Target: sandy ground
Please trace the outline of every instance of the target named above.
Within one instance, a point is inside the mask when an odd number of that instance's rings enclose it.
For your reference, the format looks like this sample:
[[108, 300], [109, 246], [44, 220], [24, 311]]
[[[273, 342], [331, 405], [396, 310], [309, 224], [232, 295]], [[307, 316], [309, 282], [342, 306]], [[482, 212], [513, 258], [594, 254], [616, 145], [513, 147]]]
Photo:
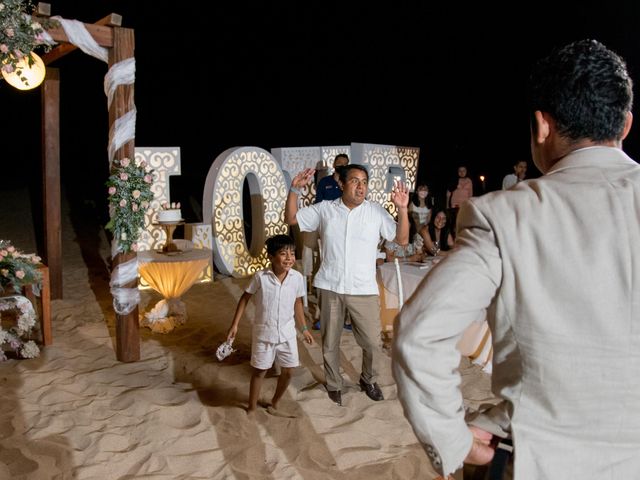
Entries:
[[[238, 350], [223, 362], [216, 361], [215, 350], [222, 341], [247, 280], [219, 277], [212, 283], [194, 285], [183, 297], [190, 319], [168, 334], [152, 333], [148, 328], [141, 328], [141, 361], [122, 364], [115, 359], [114, 315], [108, 288], [108, 246], [101, 229], [80, 205], [78, 212], [63, 208], [64, 299], [53, 301], [53, 345], [44, 348], [39, 359], [6, 361], [0, 365], [0, 479], [350, 479], [430, 479], [436, 476], [402, 413], [391, 374], [389, 354], [381, 356], [379, 381], [386, 401], [373, 402], [357, 387], [361, 357], [352, 335], [345, 331], [342, 340], [342, 366], [347, 384], [341, 408], [330, 402], [322, 385], [323, 377], [319, 332], [313, 332], [318, 343], [309, 346], [299, 341], [301, 364], [280, 406], [297, 418], [276, 417], [259, 408], [253, 420], [245, 415], [251, 370], [249, 363], [251, 306], [243, 319], [235, 346]], [[36, 250], [35, 236], [29, 220], [29, 200], [24, 190], [0, 191], [0, 235], [28, 253]], [[465, 400], [469, 409], [491, 400], [488, 375], [465, 360], [461, 363]], [[142, 292], [141, 314], [162, 298], [151, 289]], [[275, 388], [276, 378], [265, 379], [261, 399], [268, 402]]]

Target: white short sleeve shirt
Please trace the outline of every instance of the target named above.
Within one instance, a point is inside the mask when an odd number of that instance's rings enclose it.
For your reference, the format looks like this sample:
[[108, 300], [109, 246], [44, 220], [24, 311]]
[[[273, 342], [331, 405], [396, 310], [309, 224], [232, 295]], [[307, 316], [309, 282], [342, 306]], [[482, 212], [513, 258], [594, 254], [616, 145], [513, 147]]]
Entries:
[[290, 269], [282, 284], [270, 268], [256, 273], [245, 291], [253, 295], [256, 312], [253, 324], [253, 338], [261, 341], [273, 343], [281, 343], [296, 337], [294, 306], [296, 299], [306, 295], [306, 290], [304, 278], [298, 271]]
[[331, 201], [324, 201], [299, 210], [296, 216], [301, 231], [313, 231], [318, 230], [322, 241], [322, 262], [313, 282], [315, 287], [332, 291], [340, 294], [359, 295], [375, 295], [379, 293], [376, 277], [376, 262], [379, 239], [393, 240], [396, 236], [396, 223], [391, 215], [380, 205], [366, 200], [357, 207], [350, 209], [343, 204], [342, 199]]

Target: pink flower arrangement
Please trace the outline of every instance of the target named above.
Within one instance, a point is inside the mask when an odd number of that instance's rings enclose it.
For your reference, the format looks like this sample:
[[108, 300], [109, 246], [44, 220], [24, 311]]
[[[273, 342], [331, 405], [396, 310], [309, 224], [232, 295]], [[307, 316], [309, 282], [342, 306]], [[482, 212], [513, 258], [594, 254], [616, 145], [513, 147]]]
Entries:
[[112, 231], [118, 244], [118, 250], [126, 253], [130, 251], [137, 251], [137, 241], [144, 225], [145, 213], [154, 197], [151, 187], [153, 180], [153, 172], [144, 161], [134, 162], [127, 158], [115, 160], [113, 172], [106, 183], [109, 199], [110, 220], [105, 227]]
[[3, 0], [0, 4], [0, 66], [5, 73], [12, 73], [16, 71], [20, 76], [19, 61], [27, 55], [30, 66], [34, 63], [30, 53], [40, 46], [46, 51], [50, 49], [53, 42], [44, 29], [57, 24], [56, 20], [50, 19], [42, 20], [47, 23], [43, 25], [32, 18], [29, 14], [33, 9], [32, 2], [23, 0]]
[[20, 293], [23, 286], [27, 284], [39, 284], [42, 280], [41, 274], [37, 266], [40, 262], [41, 258], [34, 254], [25, 254], [16, 248], [8, 241], [4, 240], [0, 240], [0, 293], [5, 292], [5, 289], [11, 286], [16, 293]]

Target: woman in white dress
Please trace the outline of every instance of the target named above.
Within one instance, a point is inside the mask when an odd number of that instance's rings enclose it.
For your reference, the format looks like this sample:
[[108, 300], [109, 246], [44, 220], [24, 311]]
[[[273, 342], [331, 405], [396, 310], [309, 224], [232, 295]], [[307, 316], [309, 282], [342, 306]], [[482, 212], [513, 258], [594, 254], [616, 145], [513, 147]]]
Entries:
[[433, 198], [429, 194], [429, 190], [427, 184], [419, 184], [412, 196], [411, 202], [409, 204], [409, 211], [410, 217], [415, 225], [416, 231], [419, 231], [422, 226], [428, 224], [430, 220], [431, 212], [433, 205]]

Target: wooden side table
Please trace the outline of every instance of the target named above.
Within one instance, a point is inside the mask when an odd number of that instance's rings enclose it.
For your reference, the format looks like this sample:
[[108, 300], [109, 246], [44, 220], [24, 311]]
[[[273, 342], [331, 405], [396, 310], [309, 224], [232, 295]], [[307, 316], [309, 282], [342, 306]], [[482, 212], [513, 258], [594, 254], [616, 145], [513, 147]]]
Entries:
[[39, 317], [42, 336], [42, 341], [44, 346], [52, 344], [51, 308], [50, 307], [50, 282], [49, 269], [45, 264], [40, 264], [38, 267], [42, 274], [42, 288], [39, 297], [34, 294], [33, 285], [25, 285], [23, 289], [25, 297], [29, 299], [36, 309]]

